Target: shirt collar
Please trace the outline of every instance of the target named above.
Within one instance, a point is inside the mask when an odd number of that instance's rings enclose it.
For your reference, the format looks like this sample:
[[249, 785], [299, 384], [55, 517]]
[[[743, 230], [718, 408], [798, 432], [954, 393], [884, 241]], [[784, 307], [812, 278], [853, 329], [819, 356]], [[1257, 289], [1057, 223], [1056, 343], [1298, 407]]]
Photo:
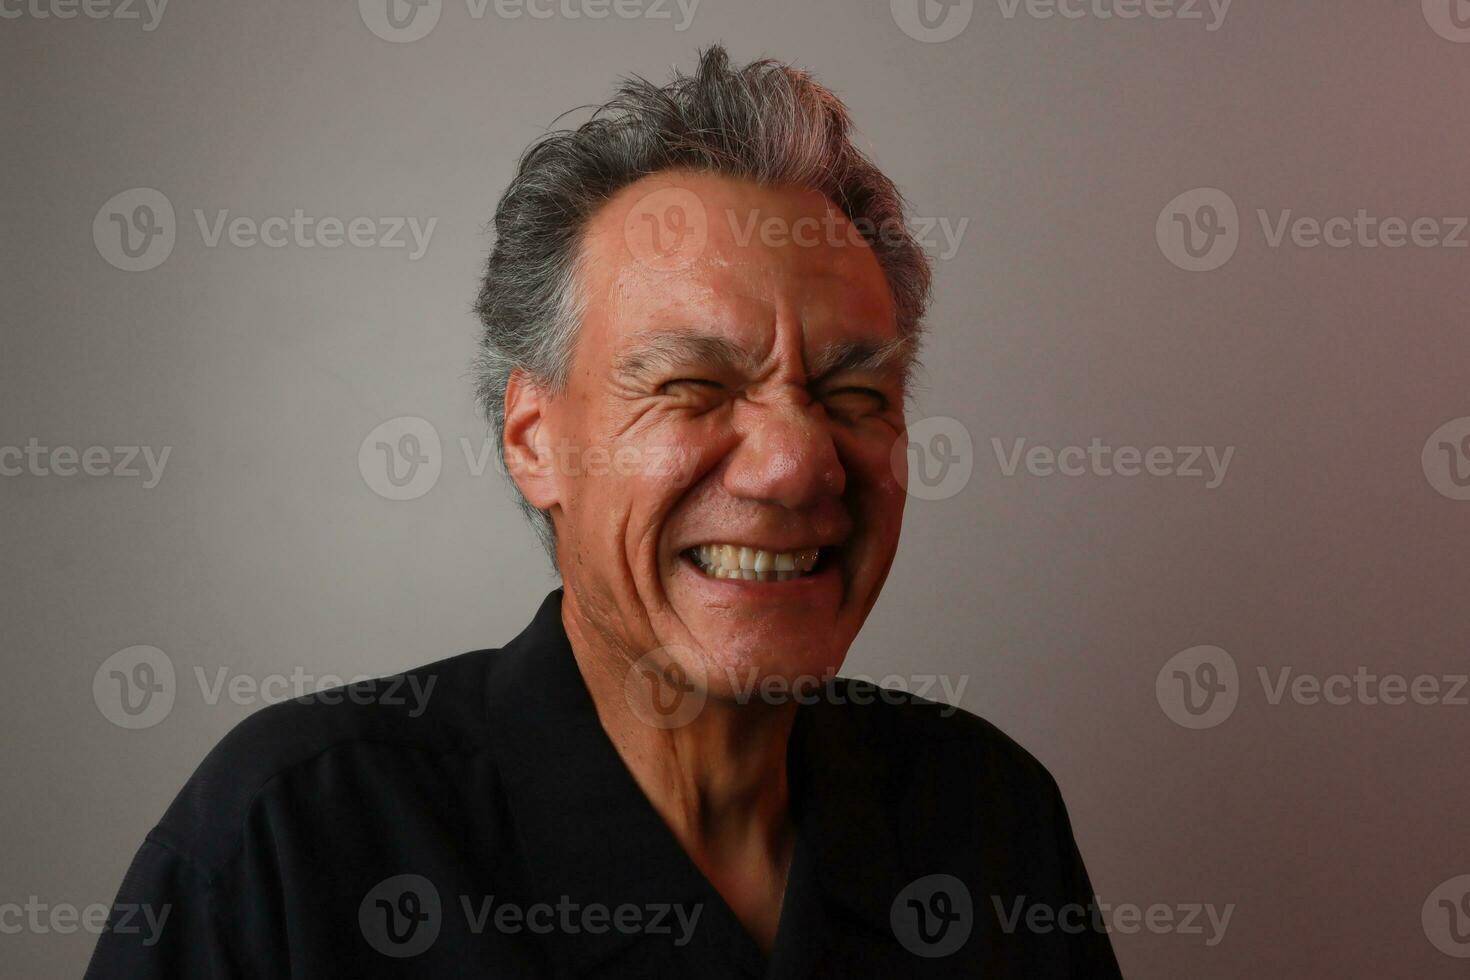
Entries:
[[[563, 895], [583, 905], [719, 904], [712, 888], [644, 795], [602, 728], [561, 621], [562, 589], [546, 597], [531, 624], [496, 655], [487, 686], [487, 723], [530, 875], [542, 900], [556, 902]], [[889, 905], [905, 882], [897, 845], [867, 753], [870, 747], [849, 709], [825, 700], [799, 707], [788, 751], [793, 813], [798, 840], [787, 897], [795, 930], [823, 932], [827, 908], [840, 909], [866, 929], [890, 935]], [[611, 929], [559, 938], [552, 951], [571, 973], [583, 971], [640, 937]], [[720, 939], [721, 917], [705, 907], [697, 928]], [[728, 939], [737, 958], [755, 947], [744, 934]], [[776, 954], [789, 942], [785, 911]]]

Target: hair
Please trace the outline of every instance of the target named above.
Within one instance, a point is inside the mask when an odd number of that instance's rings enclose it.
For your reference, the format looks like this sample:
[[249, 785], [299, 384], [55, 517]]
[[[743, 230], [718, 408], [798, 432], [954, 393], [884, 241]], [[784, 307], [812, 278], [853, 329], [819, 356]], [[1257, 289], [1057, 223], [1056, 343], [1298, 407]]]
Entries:
[[[584, 302], [576, 285], [583, 233], [590, 218], [617, 191], [652, 173], [673, 170], [705, 172], [768, 185], [795, 185], [821, 193], [842, 211], [875, 254], [893, 297], [899, 335], [917, 345], [931, 280], [930, 262], [904, 224], [904, 201], [894, 184], [850, 141], [850, 119], [844, 103], [804, 71], [766, 58], [736, 68], [718, 44], [701, 52], [693, 76], [678, 72], [662, 87], [634, 75], [621, 82], [616, 95], [576, 128], [553, 130], [538, 138], [520, 157], [515, 175], [497, 205], [493, 221], [495, 239], [474, 309], [484, 327], [474, 367], [477, 398], [493, 430], [498, 458], [504, 470], [505, 397], [510, 376], [518, 368], [550, 392], [564, 391]], [[555, 536], [550, 514], [529, 504], [512, 478], [510, 489], [556, 567]]]

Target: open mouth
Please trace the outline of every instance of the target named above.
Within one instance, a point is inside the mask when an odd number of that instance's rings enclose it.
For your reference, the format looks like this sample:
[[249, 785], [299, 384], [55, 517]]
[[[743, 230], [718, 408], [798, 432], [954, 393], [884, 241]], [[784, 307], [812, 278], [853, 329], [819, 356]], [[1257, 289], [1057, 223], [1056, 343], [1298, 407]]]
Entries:
[[736, 579], [765, 582], [781, 582], [806, 577], [814, 573], [822, 563], [828, 549], [811, 548], [785, 552], [775, 552], [729, 544], [707, 544], [688, 549], [682, 553], [698, 569], [708, 577], [720, 579]]

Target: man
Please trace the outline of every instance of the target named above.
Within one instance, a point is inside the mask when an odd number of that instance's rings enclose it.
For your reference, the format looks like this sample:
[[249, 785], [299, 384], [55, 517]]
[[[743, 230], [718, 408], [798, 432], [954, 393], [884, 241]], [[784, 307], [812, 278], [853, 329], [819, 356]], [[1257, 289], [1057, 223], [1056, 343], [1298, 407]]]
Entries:
[[1117, 976], [1057, 786], [1043, 767], [993, 727], [962, 711], [832, 678], [877, 598], [896, 551], [903, 508], [904, 400], [930, 278], [893, 185], [849, 143], [845, 108], [805, 74], [768, 61], [735, 69], [718, 47], [665, 88], [634, 81], [582, 127], [545, 136], [525, 154], [495, 216], [496, 237], [478, 307], [485, 326], [479, 390], [516, 491], [563, 579], [529, 627], [502, 650], [481, 651], [353, 689], [351, 696], [272, 706], [243, 723], [215, 749], [140, 849], [116, 906], [168, 909], [164, 927], [148, 937], [116, 927], [101, 938], [89, 977], [606, 977]]

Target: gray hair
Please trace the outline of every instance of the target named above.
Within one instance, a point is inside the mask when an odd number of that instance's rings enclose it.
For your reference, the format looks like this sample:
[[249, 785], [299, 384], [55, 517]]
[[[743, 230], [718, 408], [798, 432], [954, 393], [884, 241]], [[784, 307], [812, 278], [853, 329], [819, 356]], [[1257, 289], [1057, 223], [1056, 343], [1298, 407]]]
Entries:
[[[551, 392], [564, 390], [584, 302], [576, 285], [582, 236], [589, 219], [615, 192], [647, 175], [665, 170], [688, 170], [724, 175], [766, 185], [795, 185], [819, 192], [839, 207], [876, 255], [894, 299], [898, 333], [916, 345], [932, 279], [929, 261], [904, 224], [904, 201], [894, 184], [849, 140], [850, 116], [841, 101], [806, 72], [772, 60], [759, 60], [737, 69], [721, 46], [703, 50], [693, 76], [675, 71], [670, 83], [661, 87], [635, 76], [624, 80], [615, 96], [576, 129], [558, 129], [541, 136], [521, 155], [515, 176], [498, 203], [493, 221], [495, 236], [475, 308], [484, 328], [474, 367], [478, 400], [492, 428], [498, 457], [504, 470], [505, 395], [511, 375], [517, 368]], [[550, 514], [531, 505], [511, 479], [511, 490], [555, 566], [555, 536]]]

